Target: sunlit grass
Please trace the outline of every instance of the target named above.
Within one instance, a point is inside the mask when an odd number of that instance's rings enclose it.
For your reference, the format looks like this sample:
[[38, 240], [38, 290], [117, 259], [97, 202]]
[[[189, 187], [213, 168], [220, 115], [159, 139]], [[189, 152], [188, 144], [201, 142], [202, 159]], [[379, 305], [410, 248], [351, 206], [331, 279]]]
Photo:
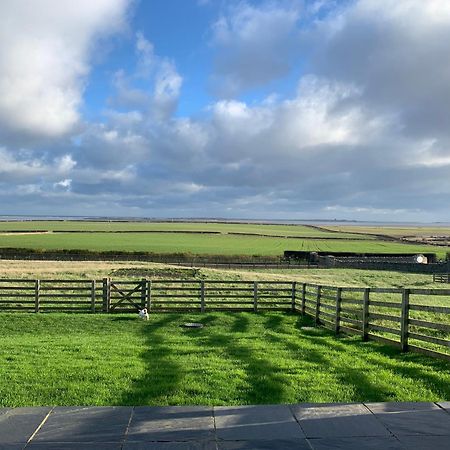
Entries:
[[[336, 338], [324, 329], [312, 328], [310, 322], [295, 314], [271, 313], [208, 313], [204, 314], [154, 314], [148, 323], [129, 315], [0, 314], [0, 406], [63, 405], [119, 405], [234, 404], [312, 402], [395, 401], [435, 401], [450, 399], [450, 366], [447, 362], [412, 354], [401, 354], [396, 349], [351, 337]], [[205, 324], [204, 329], [183, 329], [180, 324], [194, 320]]]

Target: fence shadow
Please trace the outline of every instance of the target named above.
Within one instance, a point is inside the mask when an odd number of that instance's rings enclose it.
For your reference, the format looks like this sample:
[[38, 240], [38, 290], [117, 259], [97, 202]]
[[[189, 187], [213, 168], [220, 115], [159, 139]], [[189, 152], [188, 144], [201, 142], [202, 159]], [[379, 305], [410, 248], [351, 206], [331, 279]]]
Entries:
[[[141, 378], [134, 381], [130, 387], [122, 396], [118, 404], [125, 405], [143, 405], [159, 403], [160, 404], [165, 404], [165, 398], [176, 390], [182, 377], [183, 369], [181, 365], [176, 362], [176, 358], [166, 340], [166, 333], [167, 326], [173, 323], [176, 318], [176, 314], [168, 314], [155, 320], [153, 315], [149, 325], [142, 328], [144, 347], [142, 351], [141, 356], [145, 366], [145, 371]], [[116, 320], [120, 320], [119, 316]]]
[[[284, 320], [293, 313], [232, 313], [226, 315], [214, 313], [183, 315], [172, 313], [161, 315], [152, 315], [148, 326], [141, 327], [144, 347], [141, 356], [144, 363], [143, 373], [120, 398], [118, 405], [165, 405], [189, 401], [193, 404], [210, 404], [219, 402], [223, 404], [268, 404], [319, 401], [345, 401], [344, 391], [354, 401], [380, 401], [397, 400], [401, 397], [399, 376], [419, 380], [432, 393], [436, 393], [441, 398], [450, 398], [450, 387], [444, 378], [435, 373], [448, 371], [450, 365], [443, 361], [412, 354], [403, 354], [391, 346], [370, 342], [362, 342], [356, 337], [335, 338], [332, 332], [321, 327], [314, 328], [312, 318], [297, 316]], [[190, 320], [203, 323], [204, 328], [192, 330], [179, 328], [182, 323]], [[388, 377], [375, 378], [372, 374], [380, 371], [396, 373], [396, 381], [391, 385]], [[326, 386], [322, 394], [323, 379], [329, 379], [333, 386]], [[350, 356], [354, 354], [355, 364], [349, 366]], [[223, 390], [223, 395], [215, 391], [214, 385]], [[234, 388], [225, 385], [227, 376]], [[227, 368], [237, 369], [235, 373], [227, 373]], [[208, 354], [216, 361], [209, 365]], [[315, 377], [322, 377], [322, 382], [315, 383]], [[299, 381], [305, 385], [292, 388]], [[210, 377], [221, 376], [219, 381]]]

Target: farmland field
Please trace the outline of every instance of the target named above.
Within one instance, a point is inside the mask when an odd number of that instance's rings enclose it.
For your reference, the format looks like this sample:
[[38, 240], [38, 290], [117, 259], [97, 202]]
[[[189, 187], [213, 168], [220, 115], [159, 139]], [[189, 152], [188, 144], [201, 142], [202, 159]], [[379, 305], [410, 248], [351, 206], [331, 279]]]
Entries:
[[64, 261], [54, 261], [0, 260], [0, 272], [3, 278], [26, 278], [96, 279], [107, 276], [118, 278], [134, 278], [141, 279], [142, 277], [170, 279], [189, 279], [230, 280], [283, 280], [303, 282], [317, 284], [356, 287], [395, 287], [436, 288], [445, 287], [445, 285], [433, 283], [431, 275], [399, 272], [351, 269], [292, 269], [250, 270], [234, 269], [230, 270], [207, 268], [194, 269], [148, 262]]
[[[0, 406], [75, 405], [222, 405], [312, 402], [407, 401], [435, 401], [448, 399], [450, 395], [450, 366], [447, 362], [412, 354], [401, 354], [395, 349], [372, 342], [362, 343], [359, 338], [349, 337], [336, 338], [324, 328], [311, 328], [311, 321], [296, 314], [262, 313], [153, 314], [147, 323], [129, 315], [76, 315], [46, 314], [0, 314]], [[193, 320], [202, 322], [206, 327], [199, 330], [182, 329], [179, 324]]]
[[[323, 234], [313, 229], [309, 229], [312, 233], [308, 238], [304, 231], [299, 231], [299, 235], [305, 235], [305, 238], [293, 238], [250, 235], [241, 235], [224, 233], [218, 234], [207, 234], [179, 232], [171, 233], [154, 232], [144, 233], [123, 232], [119, 233], [92, 232], [72, 233], [68, 232], [54, 233], [0, 233], [0, 247], [53, 250], [70, 249], [100, 251], [135, 251], [161, 253], [183, 253], [219, 255], [282, 255], [285, 250], [374, 252], [375, 253], [395, 253], [410, 252], [414, 253], [431, 252], [436, 252], [440, 258], [444, 256], [449, 247], [442, 247], [377, 240], [370, 236], [367, 240], [360, 236], [356, 239], [334, 233]], [[245, 230], [245, 226], [240, 225], [240, 230]], [[291, 236], [293, 231], [284, 231]], [[269, 229], [267, 234], [276, 232]], [[195, 224], [183, 224], [191, 226]]]
[[441, 227], [425, 226], [421, 227], [415, 226], [410, 227], [382, 226], [378, 227], [374, 226], [347, 225], [339, 226], [325, 225], [323, 229], [331, 230], [343, 233], [363, 233], [383, 235], [399, 237], [412, 236], [428, 236], [432, 235], [441, 236], [450, 236], [450, 227]]
[[0, 233], [3, 231], [25, 231], [29, 230], [48, 231], [64, 231], [109, 232], [128, 231], [143, 232], [147, 231], [151, 232], [160, 231], [166, 232], [170, 231], [179, 232], [187, 231], [198, 232], [237, 233], [245, 233], [281, 236], [322, 237], [363, 239], [367, 238], [356, 234], [346, 233], [339, 233], [323, 231], [315, 228], [301, 225], [271, 225], [240, 223], [216, 223], [210, 222], [206, 223], [192, 222], [119, 222], [115, 221], [107, 222], [83, 221], [6, 221], [0, 223]]

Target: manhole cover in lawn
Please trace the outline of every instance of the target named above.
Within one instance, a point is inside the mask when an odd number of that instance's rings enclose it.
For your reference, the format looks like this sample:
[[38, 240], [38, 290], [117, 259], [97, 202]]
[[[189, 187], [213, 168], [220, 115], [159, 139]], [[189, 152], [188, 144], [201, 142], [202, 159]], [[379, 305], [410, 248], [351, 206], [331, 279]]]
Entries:
[[191, 328], [203, 328], [203, 324], [199, 323], [188, 322], [181, 325], [182, 327]]

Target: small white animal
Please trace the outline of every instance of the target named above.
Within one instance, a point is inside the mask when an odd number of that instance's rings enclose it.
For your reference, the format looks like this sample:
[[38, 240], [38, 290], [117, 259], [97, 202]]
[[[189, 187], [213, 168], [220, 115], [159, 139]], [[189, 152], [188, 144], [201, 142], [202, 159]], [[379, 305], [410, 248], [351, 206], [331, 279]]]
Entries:
[[140, 318], [144, 320], [149, 320], [149, 315], [146, 308], [143, 309], [138, 311], [140, 312], [138, 313]]

